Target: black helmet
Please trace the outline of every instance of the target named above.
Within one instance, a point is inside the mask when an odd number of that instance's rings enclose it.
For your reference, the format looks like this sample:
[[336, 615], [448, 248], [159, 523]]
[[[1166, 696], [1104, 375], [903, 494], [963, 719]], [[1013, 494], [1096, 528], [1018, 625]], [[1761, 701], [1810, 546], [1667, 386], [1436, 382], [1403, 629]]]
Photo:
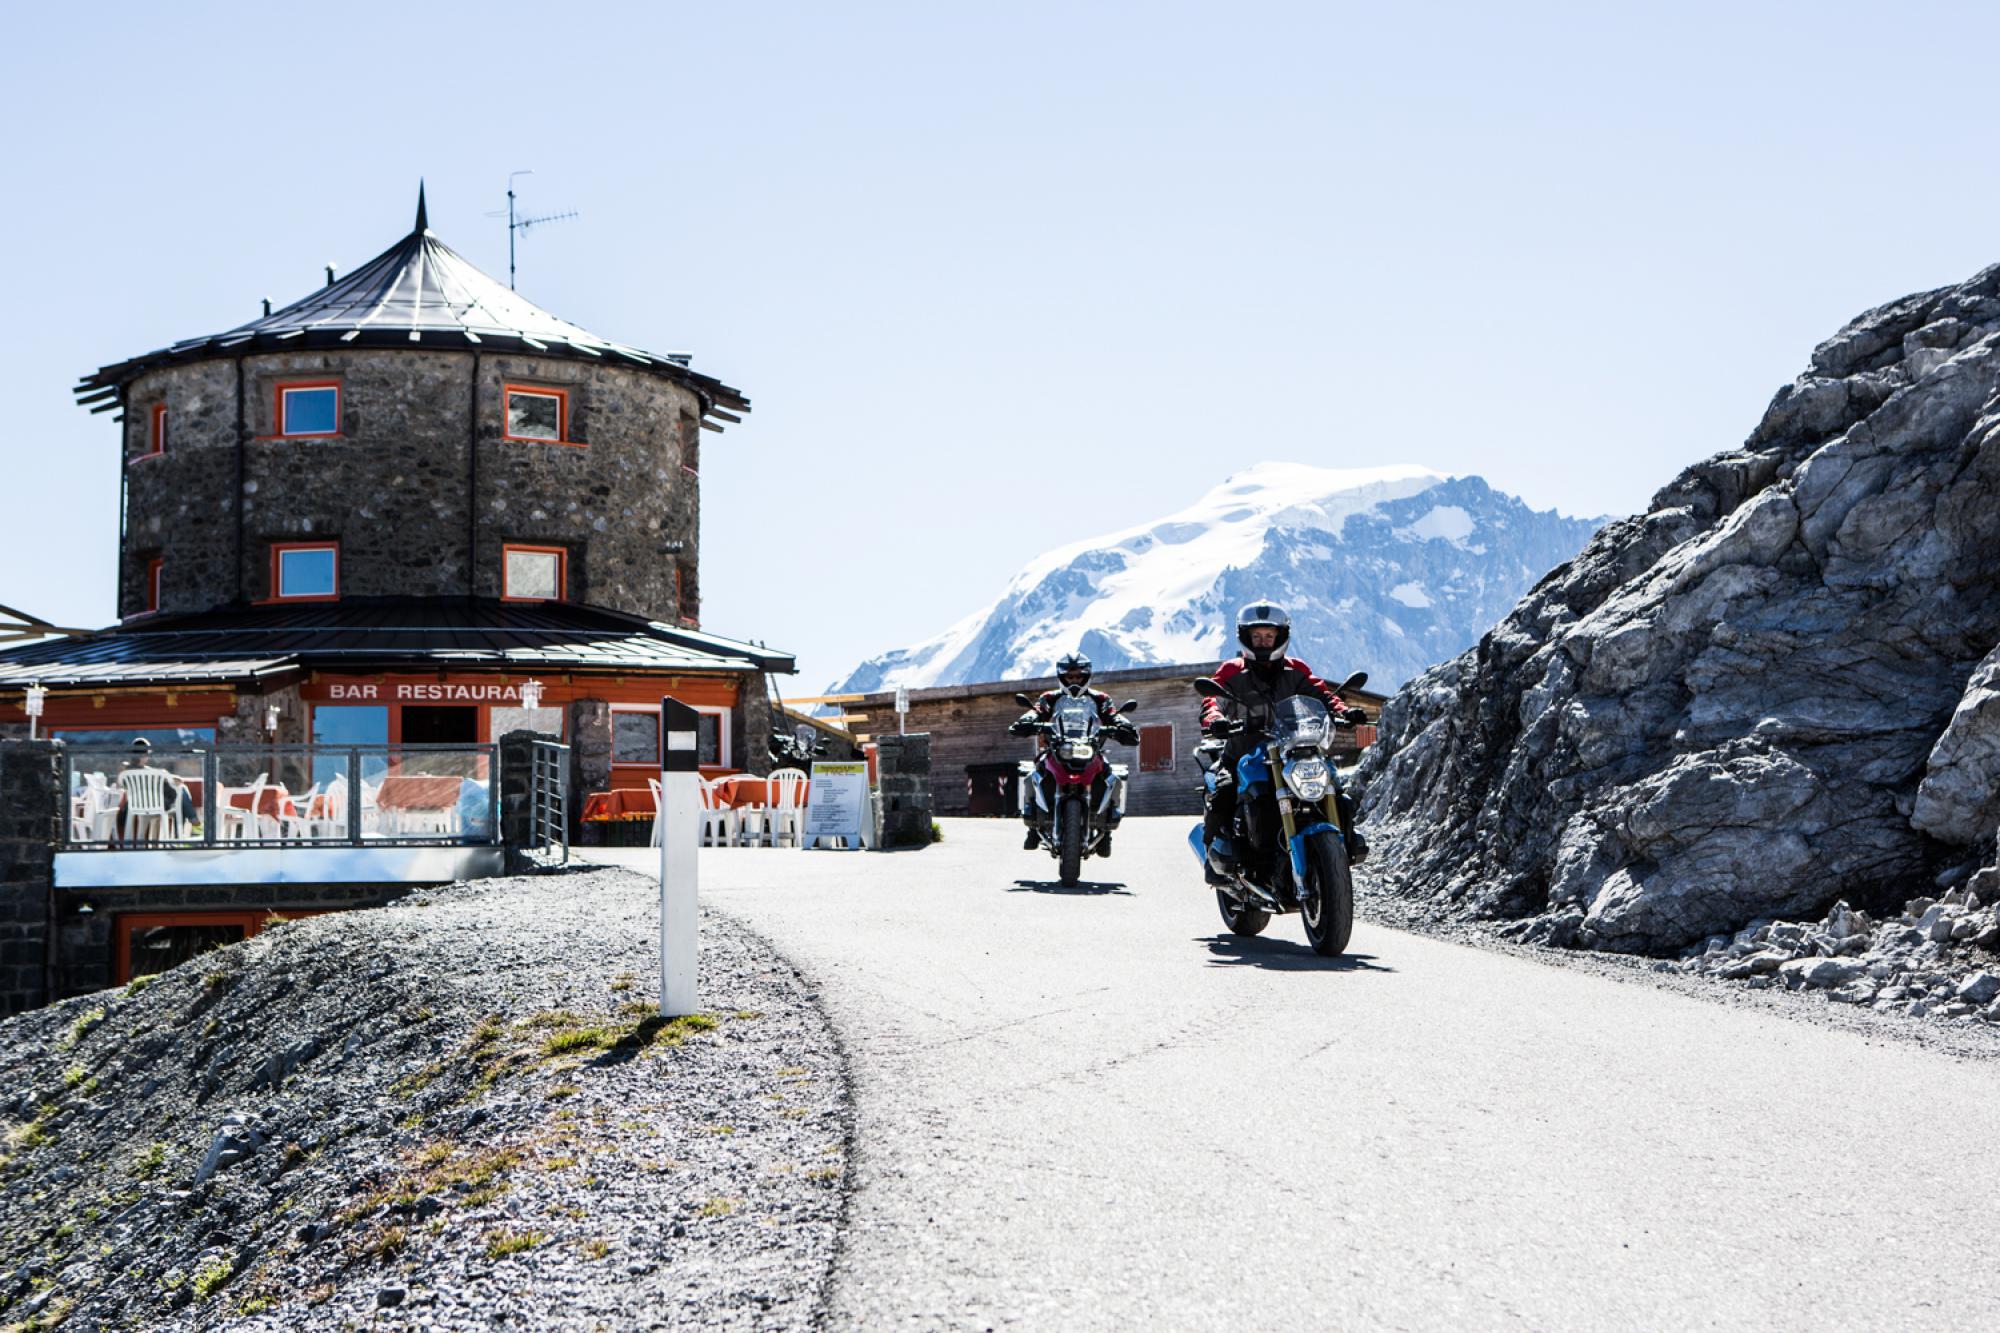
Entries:
[[[1286, 612], [1275, 604], [1259, 601], [1244, 606], [1239, 612], [1237, 620], [1237, 637], [1247, 656], [1256, 661], [1268, 662], [1283, 661], [1289, 638], [1290, 620]], [[1270, 627], [1277, 631], [1273, 647], [1267, 650], [1259, 650], [1251, 645], [1250, 630], [1260, 627]]]
[[[1058, 684], [1071, 695], [1080, 694], [1087, 686], [1091, 675], [1092, 667], [1090, 659], [1078, 651], [1060, 657], [1055, 667]], [[1082, 680], [1073, 684], [1066, 677], [1077, 672], [1082, 672]]]

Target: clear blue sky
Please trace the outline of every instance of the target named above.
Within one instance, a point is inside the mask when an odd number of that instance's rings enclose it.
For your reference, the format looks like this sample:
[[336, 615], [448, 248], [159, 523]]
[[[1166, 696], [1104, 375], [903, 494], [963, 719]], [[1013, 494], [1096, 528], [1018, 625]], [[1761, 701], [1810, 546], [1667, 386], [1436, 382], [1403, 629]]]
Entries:
[[[95, 366], [238, 322], [372, 256], [408, 229], [417, 177], [428, 178], [433, 229], [487, 271], [505, 275], [505, 230], [488, 216], [517, 167], [527, 208], [582, 212], [524, 240], [520, 287], [532, 300], [609, 338], [677, 350], [754, 397], [750, 420], [705, 446], [704, 623], [799, 652], [805, 693], [865, 655], [926, 636], [992, 597], [1017, 566], [1051, 545], [1165, 514], [1256, 460], [1412, 462], [1468, 473], [1567, 513], [1631, 512], [1683, 465], [1738, 442], [1816, 342], [1866, 306], [1968, 276], [2000, 255], [1988, 59], [2000, 46], [2000, 17], [1987, 5], [1673, 4], [1646, 18], [1609, 5], [421, 4], [33, 7], [10, 16], [4, 253], [7, 519], [0, 527], [0, 600], [67, 623], [104, 623], [114, 609], [116, 430], [72, 405], [69, 386]], [[1091, 482], [1044, 488], [1057, 470]]]

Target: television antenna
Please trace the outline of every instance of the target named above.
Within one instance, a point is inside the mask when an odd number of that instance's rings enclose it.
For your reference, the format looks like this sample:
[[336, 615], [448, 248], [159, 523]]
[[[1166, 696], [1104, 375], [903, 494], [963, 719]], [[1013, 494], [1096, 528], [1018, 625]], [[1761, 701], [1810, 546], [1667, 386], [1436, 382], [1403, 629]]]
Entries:
[[[529, 217], [518, 216], [514, 182], [517, 177], [534, 173], [531, 169], [512, 172], [508, 175], [507, 207], [504, 211], [509, 234], [509, 290], [515, 289], [516, 259], [516, 233], [524, 233], [535, 226], [551, 222], [576, 218], [580, 215], [575, 210]], [[502, 210], [487, 212], [488, 217], [504, 216]]]

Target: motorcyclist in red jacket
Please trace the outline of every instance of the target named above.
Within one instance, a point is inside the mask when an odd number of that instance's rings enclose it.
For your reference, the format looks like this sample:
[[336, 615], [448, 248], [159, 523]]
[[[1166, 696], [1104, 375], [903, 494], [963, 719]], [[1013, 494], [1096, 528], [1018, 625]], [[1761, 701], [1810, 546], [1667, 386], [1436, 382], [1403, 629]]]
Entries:
[[[1237, 637], [1243, 652], [1220, 666], [1213, 678], [1230, 688], [1234, 699], [1204, 698], [1201, 717], [1204, 732], [1213, 733], [1219, 724], [1245, 711], [1241, 699], [1262, 707], [1303, 693], [1319, 697], [1335, 717], [1358, 720], [1358, 710], [1350, 710], [1337, 691], [1315, 675], [1303, 660], [1285, 655], [1290, 629], [1289, 617], [1281, 607], [1262, 601], [1246, 605], [1238, 614]], [[1233, 829], [1237, 802], [1236, 764], [1256, 741], [1237, 735], [1229, 741], [1218, 767], [1216, 788], [1210, 793], [1204, 821], [1204, 837], [1208, 849], [1206, 877], [1211, 884], [1227, 884], [1234, 865]], [[1339, 799], [1342, 824], [1351, 832], [1348, 840], [1351, 860], [1358, 863], [1366, 854], [1366, 843], [1353, 828], [1354, 799], [1343, 792]]]
[[[1028, 711], [1008, 727], [1016, 735], [1034, 734], [1038, 724], [1051, 721], [1056, 703], [1066, 697], [1088, 698], [1095, 704], [1099, 722], [1108, 731], [1128, 744], [1137, 744], [1137, 730], [1116, 710], [1107, 694], [1087, 687], [1093, 670], [1090, 659], [1079, 651], [1062, 656], [1056, 664], [1057, 687], [1043, 692]], [[1022, 813], [1027, 826], [1023, 850], [1033, 850], [1040, 842], [1031, 804]], [[1100, 851], [1108, 851], [1108, 834], [1100, 845]]]

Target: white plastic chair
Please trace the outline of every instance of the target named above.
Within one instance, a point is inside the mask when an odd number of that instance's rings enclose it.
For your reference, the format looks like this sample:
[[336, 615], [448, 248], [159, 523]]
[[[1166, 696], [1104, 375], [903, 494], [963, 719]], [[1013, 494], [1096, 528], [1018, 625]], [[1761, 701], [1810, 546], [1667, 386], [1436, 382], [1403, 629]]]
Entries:
[[702, 817], [701, 846], [725, 846], [734, 844], [740, 824], [737, 811], [726, 804], [717, 790], [721, 779], [700, 780], [700, 794]]
[[71, 837], [74, 842], [108, 842], [113, 835], [119, 808], [118, 800], [111, 791], [103, 773], [93, 772], [83, 775], [84, 785], [72, 800]]
[[[232, 789], [218, 784], [216, 799], [219, 838], [241, 840], [264, 836], [258, 815], [263, 793], [268, 783], [268, 772], [260, 772], [250, 787]], [[232, 798], [236, 795], [245, 792], [249, 793], [249, 803], [243, 806], [237, 805]]]
[[178, 840], [180, 836], [178, 791], [170, 788], [168, 771], [142, 766], [119, 773], [118, 782], [124, 796], [123, 836], [127, 842], [144, 841]]
[[655, 815], [653, 819], [649, 842], [649, 846], [656, 847], [662, 846], [663, 836], [664, 801], [661, 783], [659, 779], [649, 777], [647, 781], [655, 806]]
[[345, 838], [347, 833], [347, 807], [348, 785], [344, 772], [332, 778], [319, 798], [319, 807], [315, 812], [309, 800], [301, 810], [307, 838]]
[[287, 840], [307, 840], [313, 837], [311, 813], [314, 800], [319, 796], [319, 784], [315, 783], [303, 793], [290, 797], [288, 802], [280, 802], [279, 810], [280, 837]]
[[773, 771], [766, 780], [770, 797], [765, 822], [770, 845], [775, 848], [787, 837], [792, 847], [797, 848], [803, 846], [804, 801], [808, 776], [804, 771], [794, 768], [786, 768]]

